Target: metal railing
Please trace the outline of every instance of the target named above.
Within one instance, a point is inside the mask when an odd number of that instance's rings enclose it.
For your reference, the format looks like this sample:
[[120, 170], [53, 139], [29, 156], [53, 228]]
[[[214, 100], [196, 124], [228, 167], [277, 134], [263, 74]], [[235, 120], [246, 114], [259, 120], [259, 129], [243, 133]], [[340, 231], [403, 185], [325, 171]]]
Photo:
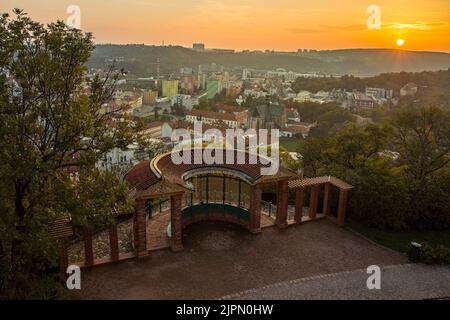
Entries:
[[274, 216], [276, 216], [277, 206], [274, 204], [262, 200], [261, 203], [261, 210], [262, 214], [268, 215], [269, 217]]

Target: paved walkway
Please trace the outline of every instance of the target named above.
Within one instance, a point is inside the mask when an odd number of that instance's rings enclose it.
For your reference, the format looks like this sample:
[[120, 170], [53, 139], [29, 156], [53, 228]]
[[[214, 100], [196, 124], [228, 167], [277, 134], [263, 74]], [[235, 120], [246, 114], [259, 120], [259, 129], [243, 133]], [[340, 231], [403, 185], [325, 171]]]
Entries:
[[404, 264], [381, 268], [381, 290], [368, 290], [366, 284], [368, 276], [365, 269], [343, 272], [293, 280], [246, 291], [224, 297], [222, 299], [289, 299], [293, 300], [318, 299], [433, 299], [450, 298], [450, 267], [431, 266], [419, 264]]
[[261, 234], [255, 235], [237, 226], [224, 223], [207, 222], [190, 225], [184, 231], [183, 236], [184, 252], [174, 253], [168, 250], [151, 251], [148, 257], [82, 270], [82, 290], [73, 294], [75, 298], [86, 299], [212, 299], [242, 291], [301, 278], [364, 268], [373, 264], [383, 266], [407, 263], [407, 259], [404, 255], [382, 248], [355, 234], [337, 226], [328, 220], [320, 220], [280, 230], [276, 227], [264, 228]]
[[170, 209], [169, 209], [157, 214], [156, 214], [151, 218], [147, 224], [147, 246], [148, 250], [156, 250], [164, 248], [168, 248], [170, 245], [170, 241], [167, 235], [167, 227], [170, 221]]

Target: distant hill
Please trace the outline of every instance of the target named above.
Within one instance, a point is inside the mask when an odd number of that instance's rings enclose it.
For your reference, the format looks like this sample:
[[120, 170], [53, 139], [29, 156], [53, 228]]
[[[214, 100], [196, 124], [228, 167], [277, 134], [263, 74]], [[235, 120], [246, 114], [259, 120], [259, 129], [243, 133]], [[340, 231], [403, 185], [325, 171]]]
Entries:
[[267, 70], [281, 68], [297, 72], [319, 72], [337, 74], [352, 74], [356, 76], [372, 76], [382, 73], [406, 71], [413, 72], [442, 70], [450, 68], [450, 53], [409, 51], [386, 49], [352, 49], [319, 51], [314, 53], [300, 54], [284, 54], [276, 53], [268, 54], [199, 52], [179, 46], [112, 45], [98, 45], [88, 64], [89, 67], [104, 67], [108, 59], [121, 57], [125, 59], [117, 65], [138, 76], [143, 77], [154, 75], [156, 71], [156, 59], [160, 57], [160, 64], [161, 74], [176, 72], [182, 67], [190, 67], [197, 68], [198, 65], [212, 62], [229, 67], [243, 67]]

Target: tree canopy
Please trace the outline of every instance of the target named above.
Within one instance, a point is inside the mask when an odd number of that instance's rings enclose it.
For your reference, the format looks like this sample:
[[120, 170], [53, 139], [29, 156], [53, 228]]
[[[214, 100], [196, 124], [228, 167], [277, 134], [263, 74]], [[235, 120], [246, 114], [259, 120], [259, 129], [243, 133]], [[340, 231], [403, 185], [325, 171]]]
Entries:
[[109, 100], [114, 91], [116, 81], [121, 74], [112, 69], [101, 76], [87, 77], [85, 65], [94, 48], [91, 35], [69, 27], [62, 22], [52, 23], [46, 26], [32, 20], [23, 12], [16, 9], [13, 15], [3, 14], [0, 20], [0, 121], [0, 190], [2, 194], [0, 205], [0, 287], [2, 296], [13, 297], [33, 296], [36, 281], [46, 281], [53, 276], [58, 243], [50, 237], [50, 227], [53, 221], [70, 214], [74, 222], [82, 224], [95, 224], [98, 218], [105, 221], [115, 205], [126, 211], [127, 205], [126, 187], [115, 175], [95, 169], [95, 163], [106, 152], [114, 147], [125, 147], [132, 137], [131, 128], [124, 122], [114, 130], [108, 124], [110, 114], [103, 112], [102, 105]]

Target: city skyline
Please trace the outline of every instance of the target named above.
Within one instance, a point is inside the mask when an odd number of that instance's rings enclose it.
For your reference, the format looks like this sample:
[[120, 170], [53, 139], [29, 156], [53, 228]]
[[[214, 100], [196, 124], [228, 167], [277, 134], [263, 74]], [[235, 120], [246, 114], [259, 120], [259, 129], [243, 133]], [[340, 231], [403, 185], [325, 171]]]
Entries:
[[[205, 43], [207, 48], [228, 48], [238, 50], [256, 50], [295, 51], [301, 48], [308, 48], [320, 50], [354, 48], [400, 48], [405, 50], [436, 51], [450, 52], [450, 25], [449, 20], [450, 4], [444, 0], [433, 0], [425, 3], [401, 0], [393, 1], [381, 0], [376, 3], [361, 1], [356, 5], [350, 0], [341, 1], [339, 7], [333, 6], [332, 1], [320, 0], [310, 3], [306, 1], [281, 0], [276, 3], [263, 3], [254, 0], [232, 1], [194, 0], [187, 3], [177, 0], [166, 3], [154, 1], [139, 0], [89, 1], [85, 0], [67, 1], [44, 0], [39, 3], [27, 0], [17, 0], [2, 7], [2, 12], [10, 12], [14, 8], [24, 9], [33, 19], [46, 23], [59, 19], [66, 21], [69, 16], [66, 9], [71, 5], [78, 5], [81, 10], [81, 29], [94, 33], [95, 43], [114, 43], [118, 44], [139, 43], [158, 45], [178, 45], [189, 47], [196, 42]], [[381, 9], [380, 29], [369, 29], [366, 23], [371, 14], [366, 11], [370, 5], [376, 5]]]

